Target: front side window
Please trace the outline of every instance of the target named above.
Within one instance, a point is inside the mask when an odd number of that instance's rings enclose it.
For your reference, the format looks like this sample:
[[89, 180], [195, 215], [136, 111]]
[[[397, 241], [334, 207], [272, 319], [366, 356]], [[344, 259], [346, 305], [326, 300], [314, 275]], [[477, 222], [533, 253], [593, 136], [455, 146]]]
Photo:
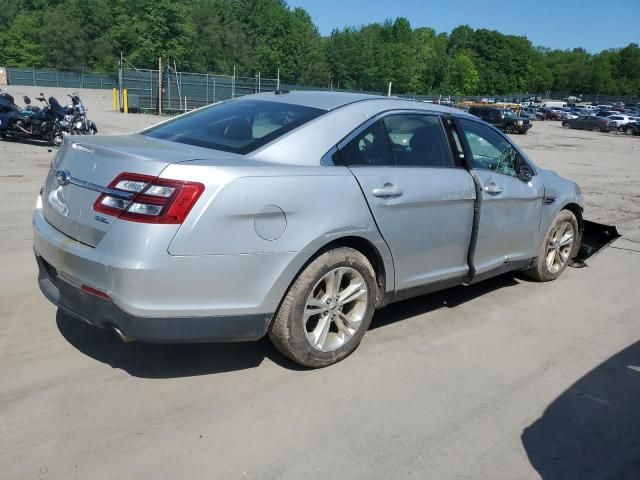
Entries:
[[519, 156], [517, 151], [513, 145], [504, 138], [501, 134], [490, 128], [477, 122], [464, 119], [458, 119], [461, 125], [470, 148], [473, 158], [473, 168], [487, 170], [516, 177], [518, 168]]
[[208, 148], [242, 154], [248, 153], [323, 114], [325, 110], [305, 106], [276, 102], [256, 100], [241, 100], [225, 102], [198, 110], [145, 130], [142, 134], [151, 137]]

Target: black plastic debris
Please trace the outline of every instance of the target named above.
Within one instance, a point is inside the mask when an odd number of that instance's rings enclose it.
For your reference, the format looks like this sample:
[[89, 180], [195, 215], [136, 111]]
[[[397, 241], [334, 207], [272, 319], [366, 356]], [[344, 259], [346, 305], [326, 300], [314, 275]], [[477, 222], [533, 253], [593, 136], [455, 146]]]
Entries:
[[584, 223], [584, 229], [580, 248], [577, 255], [568, 265], [575, 268], [582, 268], [586, 266], [586, 260], [594, 256], [622, 236], [618, 232], [615, 226], [607, 225], [585, 220]]

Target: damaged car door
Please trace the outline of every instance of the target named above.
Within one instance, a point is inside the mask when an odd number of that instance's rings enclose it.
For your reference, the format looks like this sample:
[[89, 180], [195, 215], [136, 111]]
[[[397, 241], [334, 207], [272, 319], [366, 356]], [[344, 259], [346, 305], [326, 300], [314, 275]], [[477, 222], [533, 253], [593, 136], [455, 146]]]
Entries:
[[457, 122], [462, 131], [472, 163], [471, 167], [480, 184], [481, 195], [477, 242], [472, 256], [478, 280], [516, 267], [515, 262], [525, 263], [536, 256], [539, 245], [539, 236], [536, 229], [539, 229], [542, 211], [542, 201], [544, 194], [544, 185], [540, 177], [536, 175], [535, 170], [511, 142], [500, 132], [482, 123], [458, 117]]

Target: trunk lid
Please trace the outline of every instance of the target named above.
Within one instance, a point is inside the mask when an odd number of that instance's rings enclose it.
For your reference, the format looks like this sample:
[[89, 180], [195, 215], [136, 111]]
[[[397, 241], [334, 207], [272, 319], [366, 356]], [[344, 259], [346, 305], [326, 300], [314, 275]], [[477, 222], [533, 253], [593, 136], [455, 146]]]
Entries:
[[153, 176], [158, 176], [169, 164], [198, 159], [230, 156], [226, 153], [152, 138], [137, 134], [108, 136], [66, 137], [50, 169], [42, 192], [43, 214], [47, 221], [64, 234], [80, 242], [95, 247], [117, 218], [109, 215], [97, 214], [93, 209], [93, 205], [100, 193], [92, 188], [64, 182], [64, 175], [70, 175], [73, 181], [87, 182], [100, 187], [107, 187], [120, 173], [127, 172]]

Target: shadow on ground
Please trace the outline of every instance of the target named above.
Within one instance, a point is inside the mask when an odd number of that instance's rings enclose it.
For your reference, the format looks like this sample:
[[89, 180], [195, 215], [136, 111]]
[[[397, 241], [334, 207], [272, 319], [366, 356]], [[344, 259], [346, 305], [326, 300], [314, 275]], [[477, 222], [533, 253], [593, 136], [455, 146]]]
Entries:
[[72, 317], [58, 309], [57, 318], [57, 325], [60, 332], [71, 345], [84, 354], [104, 363], [123, 370], [134, 376], [145, 378], [175, 378], [210, 374], [241, 370], [259, 366], [266, 357], [286, 368], [298, 369], [297, 365], [280, 355], [266, 338], [256, 342], [207, 344], [203, 343], [185, 344], [158, 344], [138, 342], [124, 343], [111, 332], [94, 327]]
[[489, 292], [518, 285], [522, 281], [527, 282], [528, 280], [518, 277], [511, 272], [470, 286], [459, 286], [400, 302], [392, 304], [378, 311], [373, 318], [370, 329], [375, 329], [422, 314], [437, 310], [441, 308], [452, 308], [473, 300]]
[[[111, 332], [96, 328], [71, 317], [59, 309], [57, 315], [57, 326], [64, 338], [80, 352], [97, 360], [123, 370], [134, 376], [145, 378], [170, 378], [203, 375], [240, 370], [257, 367], [267, 358], [285, 368], [297, 370], [302, 368], [281, 355], [265, 337], [258, 342], [210, 344], [155, 344], [138, 342], [124, 343]], [[370, 328], [375, 329], [418, 315], [431, 312], [441, 308], [450, 308], [472, 300], [488, 292], [519, 284], [511, 273], [478, 284], [466, 287], [458, 287], [393, 304], [376, 313]]]
[[580, 379], [552, 403], [540, 418], [523, 432], [522, 441], [530, 462], [544, 480], [640, 480], [640, 340], [609, 359]]

